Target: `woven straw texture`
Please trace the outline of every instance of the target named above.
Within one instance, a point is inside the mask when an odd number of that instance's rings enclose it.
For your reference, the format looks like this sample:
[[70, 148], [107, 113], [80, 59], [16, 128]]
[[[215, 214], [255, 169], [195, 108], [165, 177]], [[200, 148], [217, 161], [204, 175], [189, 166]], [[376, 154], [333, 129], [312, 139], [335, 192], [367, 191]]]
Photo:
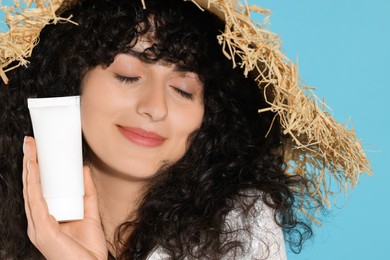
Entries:
[[[248, 6], [245, 2], [238, 0], [191, 0], [202, 10], [206, 9], [214, 13], [226, 22], [225, 30], [217, 38], [226, 57], [231, 60], [233, 66], [238, 66], [244, 69], [245, 75], [253, 77], [264, 92], [265, 98], [271, 106], [258, 112], [269, 110], [275, 113], [275, 120], [279, 120], [283, 130], [282, 134], [285, 140], [284, 157], [288, 167], [286, 174], [300, 175], [310, 181], [309, 191], [312, 198], [319, 199], [325, 204], [330, 205], [329, 195], [335, 192], [347, 191], [357, 183], [360, 174], [372, 172], [361, 143], [357, 138], [354, 131], [335, 121], [328, 111], [326, 105], [313, 94], [312, 89], [302, 83], [298, 75], [298, 67], [286, 57], [281, 50], [281, 43], [279, 37], [266, 29], [270, 11], [257, 6]], [[14, 7], [0, 7], [5, 13], [5, 19], [10, 31], [0, 34], [0, 56], [1, 60], [0, 75], [4, 82], [8, 82], [6, 72], [21, 65], [26, 66], [32, 50], [37, 43], [40, 31], [47, 23], [71, 22], [71, 17], [60, 18], [56, 14], [57, 8], [66, 9], [70, 2], [64, 3], [60, 0], [25, 0], [22, 6], [19, 0], [15, 0]], [[250, 17], [253, 11], [266, 17], [261, 24], [254, 22]], [[138, 0], [143, 2], [145, 8], [147, 8], [143, 0]], [[336, 182], [336, 186], [330, 184]]]

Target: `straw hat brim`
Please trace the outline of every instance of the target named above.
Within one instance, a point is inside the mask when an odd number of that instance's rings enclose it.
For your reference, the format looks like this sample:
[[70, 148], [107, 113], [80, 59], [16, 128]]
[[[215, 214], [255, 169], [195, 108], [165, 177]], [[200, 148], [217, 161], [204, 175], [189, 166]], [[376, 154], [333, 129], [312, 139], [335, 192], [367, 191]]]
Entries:
[[[324, 203], [329, 204], [328, 196], [335, 189], [329, 185], [335, 179], [339, 185], [340, 190], [348, 190], [358, 182], [359, 175], [363, 173], [372, 173], [361, 143], [357, 138], [354, 131], [335, 121], [327, 109], [326, 105], [313, 94], [312, 89], [302, 83], [298, 75], [298, 67], [283, 54], [279, 37], [251, 19], [251, 12], [259, 12], [267, 17], [271, 12], [258, 6], [249, 6], [238, 0], [191, 0], [200, 8], [214, 13], [226, 23], [225, 31], [217, 36], [222, 50], [226, 57], [232, 61], [232, 65], [242, 67], [246, 76], [250, 74], [264, 91], [265, 97], [270, 107], [258, 112], [271, 111], [275, 113], [275, 120], [279, 120], [282, 127], [286, 146], [284, 156], [289, 167], [286, 174], [299, 175], [307, 179], [311, 185], [309, 190], [313, 198], [320, 198]], [[0, 74], [4, 82], [8, 82], [7, 72], [21, 65], [26, 67], [33, 48], [37, 43], [40, 31], [47, 23], [72, 22], [68, 17], [58, 17], [59, 13], [68, 8], [77, 0], [28, 0], [28, 4], [35, 3], [36, 7], [23, 7], [16, 3], [18, 9], [10, 7], [0, 6], [6, 15], [6, 23], [9, 27], [9, 32], [1, 33], [0, 52], [1, 61]]]

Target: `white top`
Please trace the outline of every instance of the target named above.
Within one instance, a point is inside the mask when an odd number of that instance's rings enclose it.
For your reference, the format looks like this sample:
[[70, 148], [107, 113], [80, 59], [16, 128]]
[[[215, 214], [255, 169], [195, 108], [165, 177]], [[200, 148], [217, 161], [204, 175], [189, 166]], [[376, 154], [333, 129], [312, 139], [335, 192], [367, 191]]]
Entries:
[[[261, 259], [274, 260], [285, 260], [287, 259], [282, 229], [275, 223], [273, 215], [273, 210], [266, 206], [261, 199], [254, 205], [258, 212], [251, 212], [248, 217], [245, 218], [238, 210], [234, 210], [227, 215], [227, 221], [226, 226], [238, 231], [231, 235], [232, 237], [242, 241], [244, 248], [240, 254], [234, 256], [229, 254], [223, 257], [222, 259], [249, 260]], [[169, 257], [160, 246], [146, 259], [151, 260], [162, 260], [169, 259]], [[251, 233], [241, 230], [239, 228], [250, 227]]]

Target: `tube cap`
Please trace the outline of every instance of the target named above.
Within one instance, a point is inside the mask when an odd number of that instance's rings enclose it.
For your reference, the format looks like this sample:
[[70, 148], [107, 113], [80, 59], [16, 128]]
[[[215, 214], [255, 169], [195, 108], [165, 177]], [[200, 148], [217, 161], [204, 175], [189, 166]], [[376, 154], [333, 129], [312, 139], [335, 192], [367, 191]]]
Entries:
[[45, 199], [47, 203], [50, 214], [55, 217], [58, 222], [63, 222], [77, 220], [82, 220], [84, 217], [84, 203], [83, 196], [77, 196], [73, 197], [59, 197], [47, 198]]

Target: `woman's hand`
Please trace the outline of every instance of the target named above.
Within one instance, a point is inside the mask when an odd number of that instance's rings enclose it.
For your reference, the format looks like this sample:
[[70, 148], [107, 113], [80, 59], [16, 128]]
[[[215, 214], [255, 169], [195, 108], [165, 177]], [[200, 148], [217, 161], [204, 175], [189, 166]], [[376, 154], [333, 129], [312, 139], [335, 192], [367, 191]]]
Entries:
[[43, 197], [40, 180], [35, 141], [32, 137], [26, 137], [24, 145], [23, 174], [23, 193], [25, 204], [25, 209], [28, 222], [28, 228], [27, 232], [30, 239], [33, 243], [47, 259], [63, 260], [74, 259], [102, 259], [106, 260], [108, 253], [105, 236], [102, 227], [98, 207], [98, 203], [97, 194], [88, 167], [84, 167], [84, 180], [85, 184], [84, 207], [84, 219], [82, 220], [64, 223], [58, 223], [53, 216], [49, 214], [47, 205]]

